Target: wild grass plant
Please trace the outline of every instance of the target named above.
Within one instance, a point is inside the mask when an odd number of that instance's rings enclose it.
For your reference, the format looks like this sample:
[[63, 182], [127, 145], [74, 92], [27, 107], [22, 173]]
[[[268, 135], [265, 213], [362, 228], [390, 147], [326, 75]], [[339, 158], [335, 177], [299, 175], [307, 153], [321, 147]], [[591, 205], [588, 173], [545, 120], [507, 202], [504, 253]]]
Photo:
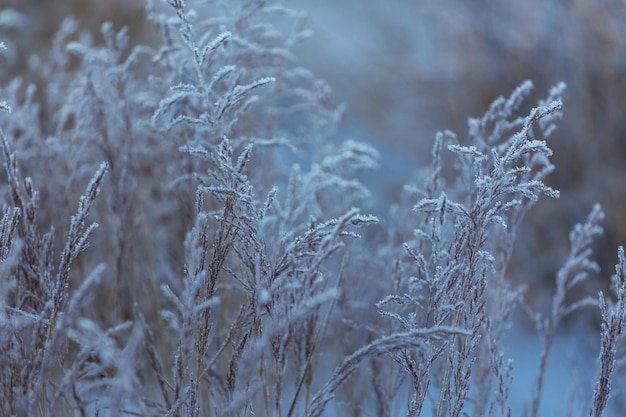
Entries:
[[[466, 137], [445, 130], [435, 138], [431, 166], [405, 188], [404, 200], [392, 204], [388, 214], [373, 216], [367, 210], [371, 193], [359, 179], [362, 170], [379, 170], [377, 149], [356, 141], [335, 139], [342, 108], [333, 102], [330, 87], [299, 65], [293, 51], [308, 34], [301, 14], [276, 3], [257, 0], [213, 2], [167, 0], [167, 9], [150, 3], [146, 13], [161, 41], [156, 45], [131, 45], [127, 30], [103, 24], [100, 43], [81, 35], [74, 21], [65, 20], [47, 53], [30, 61], [43, 69], [37, 84], [15, 78], [2, 91], [2, 133], [4, 213], [0, 225], [0, 412], [5, 416], [126, 415], [157, 416], [317, 416], [337, 414], [389, 416], [540, 416], [548, 360], [561, 320], [585, 307], [599, 305], [602, 319], [597, 382], [588, 406], [576, 414], [604, 415], [619, 360], [616, 348], [626, 320], [625, 257], [621, 248], [613, 281], [614, 297], [570, 299], [567, 292], [599, 271], [590, 250], [604, 214], [598, 205], [570, 235], [571, 252], [555, 279], [556, 289], [550, 314], [543, 317], [524, 303], [524, 290], [507, 280], [507, 268], [525, 213], [542, 197], [559, 197], [544, 181], [553, 169], [548, 140], [562, 114], [562, 83], [529, 111], [521, 110], [533, 86], [526, 81], [507, 98], [497, 98], [482, 117], [470, 119]], [[515, 374], [505, 341], [520, 309], [529, 312], [543, 345], [526, 410], [511, 410], [510, 387]]]

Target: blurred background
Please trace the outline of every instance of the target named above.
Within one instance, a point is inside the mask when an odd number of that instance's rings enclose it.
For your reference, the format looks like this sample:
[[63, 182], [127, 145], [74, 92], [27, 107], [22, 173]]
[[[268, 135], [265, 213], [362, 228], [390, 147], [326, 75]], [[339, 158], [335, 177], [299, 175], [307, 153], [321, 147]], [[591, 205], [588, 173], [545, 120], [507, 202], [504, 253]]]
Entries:
[[[580, 290], [596, 294], [614, 271], [617, 245], [626, 244], [626, 113], [626, 3], [622, 0], [531, 0], [522, 2], [489, 0], [465, 1], [461, 0], [317, 1], [296, 0], [298, 7], [308, 11], [314, 35], [300, 52], [304, 63], [330, 82], [340, 100], [348, 104], [344, 127], [350, 134], [374, 144], [384, 155], [377, 178], [384, 178], [384, 183], [376, 184], [380, 202], [398, 201], [398, 193], [413, 171], [428, 164], [435, 132], [450, 128], [462, 138], [467, 131], [467, 117], [480, 117], [496, 97], [508, 94], [525, 79], [535, 84], [534, 95], [525, 103], [531, 107], [561, 80], [567, 84], [564, 100], [564, 118], [548, 144], [554, 151], [555, 172], [549, 177], [549, 185], [562, 191], [559, 200], [542, 199], [531, 211], [518, 240], [512, 274], [531, 288], [547, 286], [551, 291], [556, 271], [568, 252], [568, 234], [574, 224], [583, 221], [595, 202], [600, 202], [606, 211], [605, 235], [597, 245], [595, 254], [602, 268], [601, 279]], [[539, 309], [548, 307], [538, 292], [535, 303]]]
[[[525, 79], [535, 83], [534, 95], [527, 100], [525, 112], [561, 80], [568, 84], [564, 99], [564, 118], [550, 142], [556, 170], [549, 179], [549, 185], [562, 191], [560, 200], [543, 200], [532, 210], [519, 238], [511, 271], [516, 280], [527, 283], [530, 288], [551, 288], [555, 273], [568, 253], [568, 232], [574, 224], [583, 221], [595, 202], [601, 202], [607, 215], [605, 236], [597, 243], [596, 256], [602, 268], [602, 278], [580, 291], [596, 294], [614, 270], [617, 246], [626, 243], [626, 218], [623, 213], [626, 202], [626, 32], [626, 2], [622, 0], [530, 0], [522, 2], [487, 0], [392, 0], [293, 0], [284, 3], [304, 12], [313, 35], [296, 49], [303, 65], [331, 83], [337, 101], [348, 104], [339, 136], [366, 141], [381, 151], [380, 169], [368, 179], [376, 200], [373, 210], [383, 218], [389, 205], [398, 201], [402, 189], [416, 170], [429, 166], [432, 145], [436, 131], [449, 129], [464, 138], [468, 117], [480, 117], [496, 97], [507, 95]], [[9, 48], [1, 57], [3, 83], [17, 75], [37, 83], [37, 65], [29, 64], [36, 55], [44, 56], [63, 18], [72, 15], [97, 43], [101, 41], [99, 29], [103, 22], [112, 21], [117, 28], [128, 25], [133, 42], [152, 43], [152, 28], [145, 22], [144, 0], [0, 0], [0, 35]], [[535, 294], [533, 305], [544, 307], [541, 290]], [[163, 1], [152, 2], [161, 8]]]
[[[531, 288], [551, 288], [555, 273], [568, 252], [568, 232], [575, 223], [583, 221], [594, 202], [601, 202], [607, 214], [605, 236], [597, 243], [596, 256], [602, 268], [602, 277], [580, 291], [594, 294], [606, 284], [616, 262], [616, 246], [626, 243], [626, 218], [623, 214], [626, 201], [626, 23], [626, 2], [620, 0], [530, 0], [522, 2], [487, 0], [392, 0], [294, 0], [285, 3], [304, 12], [313, 33], [296, 51], [303, 64], [332, 85], [337, 101], [348, 104], [339, 136], [363, 140], [375, 146], [382, 154], [379, 170], [368, 179], [375, 196], [374, 211], [383, 218], [415, 171], [430, 164], [430, 151], [436, 131], [450, 129], [463, 138], [468, 117], [480, 117], [497, 96], [506, 96], [525, 79], [535, 83], [534, 95], [527, 102], [527, 109], [548, 94], [549, 88], [562, 80], [568, 84], [564, 99], [564, 118], [550, 143], [556, 168], [548, 183], [562, 192], [560, 200], [542, 200], [531, 212], [518, 240], [511, 275]], [[0, 58], [2, 82], [17, 76], [36, 83], [40, 75], [32, 57], [45, 55], [63, 18], [72, 15], [95, 42], [101, 41], [99, 29], [103, 22], [112, 21], [117, 28], [128, 25], [133, 42], [152, 43], [152, 28], [145, 22], [144, 0], [0, 0], [0, 35], [9, 48]], [[538, 308], [547, 307], [539, 290], [530, 301]], [[152, 3], [164, 7], [161, 0]]]

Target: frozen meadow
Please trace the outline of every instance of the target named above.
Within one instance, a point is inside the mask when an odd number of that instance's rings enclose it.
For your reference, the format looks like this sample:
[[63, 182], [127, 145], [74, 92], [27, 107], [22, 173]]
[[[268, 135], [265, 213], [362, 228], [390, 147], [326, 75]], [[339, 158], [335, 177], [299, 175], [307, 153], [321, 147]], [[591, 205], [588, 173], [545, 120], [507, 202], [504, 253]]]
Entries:
[[[554, 0], [537, 7], [482, 2], [475, 9], [458, 0], [382, 3], [287, 2], [256, 0], [179, 0], [100, 3], [26, 0], [4, 3], [0, 11], [2, 82], [0, 90], [0, 144], [4, 169], [0, 177], [3, 214], [0, 224], [0, 415], [7, 416], [468, 416], [619, 416], [624, 414], [621, 334], [626, 323], [626, 258], [621, 245], [620, 205], [611, 198], [624, 184], [619, 162], [620, 113], [614, 108], [620, 81], [607, 88], [601, 81], [620, 73], [623, 61], [612, 54], [615, 42], [622, 42], [620, 21], [626, 6], [609, 0], [603, 7], [583, 1], [567, 7]], [[594, 57], [576, 51], [601, 40]], [[586, 93], [602, 103], [600, 113], [583, 99]], [[594, 146], [585, 143], [591, 134], [608, 138]], [[559, 35], [562, 26], [573, 29], [570, 38]]]

